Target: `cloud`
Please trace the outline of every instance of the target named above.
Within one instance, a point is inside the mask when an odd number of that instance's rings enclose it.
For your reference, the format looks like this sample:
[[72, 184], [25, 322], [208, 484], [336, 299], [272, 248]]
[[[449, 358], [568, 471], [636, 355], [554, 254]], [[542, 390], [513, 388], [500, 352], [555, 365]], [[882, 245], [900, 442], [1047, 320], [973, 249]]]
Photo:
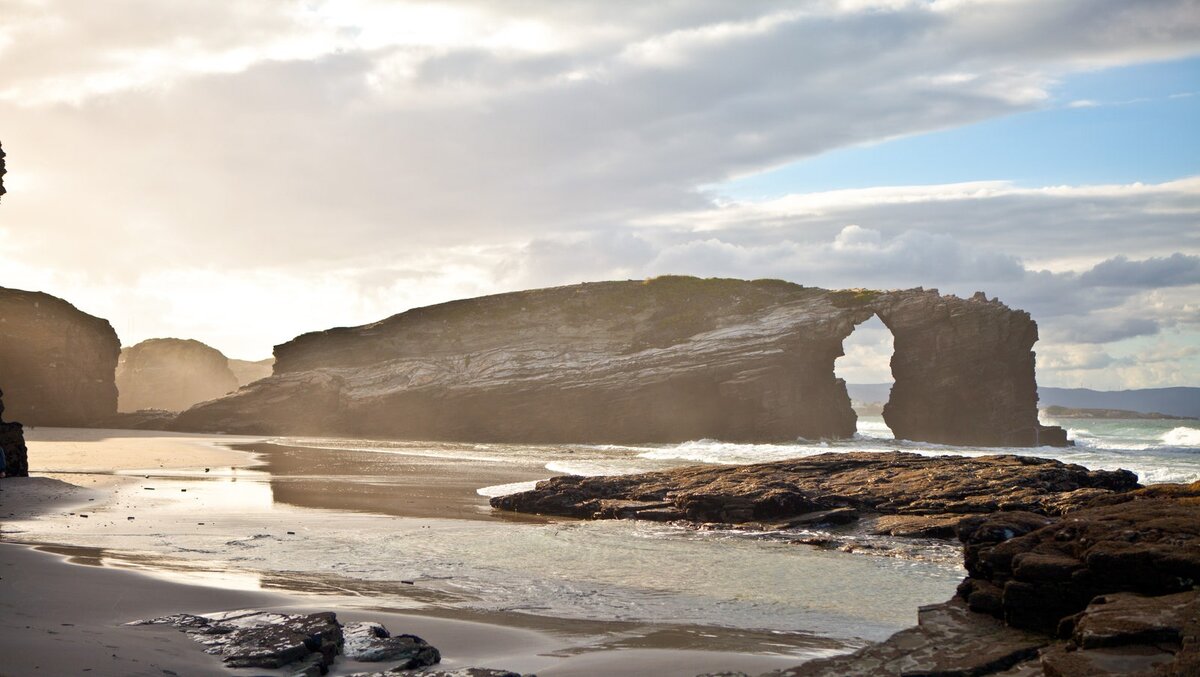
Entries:
[[1181, 286], [1200, 284], [1200, 256], [1187, 255], [1180, 253], [1175, 253], [1169, 257], [1153, 258], [1141, 261], [1133, 261], [1124, 256], [1119, 256], [1103, 261], [1081, 276], [1081, 283], [1098, 286], [1153, 288]]
[[762, 3], [676, 3], [614, 14], [605, 3], [506, 3], [502, 13], [491, 3], [456, 2], [437, 6], [370, 2], [260, 3], [229, 11], [204, 2], [161, 3], [130, 0], [82, 10], [74, 3], [7, 1], [2, 60], [23, 66], [0, 70], [0, 108], [14, 168], [43, 177], [42, 189], [13, 200], [5, 221], [22, 225], [47, 258], [67, 241], [79, 244], [71, 263], [81, 262], [107, 238], [123, 242], [114, 267], [176, 263], [162, 251], [181, 248], [224, 266], [275, 264], [320, 266], [379, 251], [475, 242], [496, 243], [555, 230], [593, 228], [711, 204], [695, 187], [847, 145], [973, 122], [1038, 105], [1058, 73], [1107, 61], [1159, 57], [1196, 49], [1197, 21], [1167, 2], [1150, 10], [1113, 2], [972, 4], [882, 3], [818, 3], [785, 11]]
[[614, 12], [609, 2], [458, 1], [429, 4], [356, 0], [239, 3], [232, 9], [205, 0], [0, 1], [0, 108], [11, 189], [0, 212], [0, 285], [51, 290], [111, 319], [126, 340], [167, 333], [200, 337], [236, 354], [255, 356], [289, 332], [377, 319], [417, 304], [523, 287], [674, 272], [788, 279], [827, 286], [931, 286], [968, 294], [979, 288], [1030, 311], [1065, 345], [1090, 339], [1133, 340], [1195, 325], [1195, 258], [1200, 249], [1200, 178], [1148, 185], [1025, 188], [1002, 182], [882, 187], [791, 196], [770, 202], [730, 204], [699, 188], [838, 148], [961, 125], [1049, 105], [1056, 80], [1079, 70], [1200, 53], [1200, 16], [1194, 2], [846, 0], [795, 5], [715, 0], [643, 3]]

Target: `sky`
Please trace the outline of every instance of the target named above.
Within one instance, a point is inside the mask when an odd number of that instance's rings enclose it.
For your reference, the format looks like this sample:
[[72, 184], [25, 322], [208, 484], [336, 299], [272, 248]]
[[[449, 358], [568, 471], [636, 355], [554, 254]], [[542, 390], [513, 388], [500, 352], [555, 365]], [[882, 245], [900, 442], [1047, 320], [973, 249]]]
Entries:
[[[673, 274], [786, 280], [830, 288], [930, 288], [965, 296], [980, 291], [1030, 313], [1039, 324], [1038, 379], [1042, 385], [1114, 389], [1200, 384], [1200, 2], [1193, 0], [848, 0], [777, 2], [706, 0], [536, 2], [325, 0], [214, 3], [207, 0], [0, 0], [0, 140], [8, 156], [7, 193], [0, 205], [0, 286], [47, 291], [111, 322], [126, 346], [151, 337], [196, 338], [236, 358], [259, 359], [299, 333], [374, 321], [410, 308], [469, 296], [588, 281]], [[891, 345], [887, 330], [876, 323], [856, 330], [838, 372], [853, 383], [886, 381]]]

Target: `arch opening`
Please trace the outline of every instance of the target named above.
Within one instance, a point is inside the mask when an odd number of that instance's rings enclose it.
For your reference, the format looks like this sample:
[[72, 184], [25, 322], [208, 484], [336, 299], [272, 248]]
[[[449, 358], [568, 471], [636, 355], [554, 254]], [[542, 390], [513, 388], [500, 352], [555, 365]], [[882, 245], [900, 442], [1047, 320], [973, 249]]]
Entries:
[[892, 440], [894, 435], [883, 419], [883, 408], [889, 398], [894, 381], [891, 369], [891, 361], [894, 350], [894, 336], [877, 314], [858, 325], [843, 342], [843, 355], [835, 360], [835, 375], [845, 381], [851, 404], [857, 416], [857, 433], [863, 437]]

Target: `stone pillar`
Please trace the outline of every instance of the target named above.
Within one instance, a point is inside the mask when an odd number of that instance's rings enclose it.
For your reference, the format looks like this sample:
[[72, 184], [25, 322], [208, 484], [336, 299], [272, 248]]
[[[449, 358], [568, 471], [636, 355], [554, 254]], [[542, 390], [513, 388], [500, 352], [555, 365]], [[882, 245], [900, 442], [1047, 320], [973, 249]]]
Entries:
[[28, 470], [27, 449], [24, 441], [22, 424], [15, 422], [3, 422], [3, 415], [4, 407], [2, 399], [4, 393], [0, 390], [0, 447], [5, 455], [6, 475], [10, 477], [18, 476], [23, 477], [28, 476]]
[[920, 289], [887, 293], [876, 305], [878, 315], [894, 334], [894, 352], [891, 363], [895, 383], [882, 415], [898, 439], [956, 445], [1021, 447], [1068, 444], [1063, 430], [1038, 424], [1034, 344], [1038, 337], [1037, 326], [1026, 311], [1014, 310], [979, 293], [970, 299], [939, 295], [937, 291]]

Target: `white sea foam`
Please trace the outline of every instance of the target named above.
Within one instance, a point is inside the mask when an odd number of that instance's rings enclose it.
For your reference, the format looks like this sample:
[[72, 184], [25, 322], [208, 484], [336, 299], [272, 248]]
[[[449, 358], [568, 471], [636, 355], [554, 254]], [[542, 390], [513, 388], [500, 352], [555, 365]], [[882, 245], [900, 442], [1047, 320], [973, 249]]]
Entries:
[[634, 462], [615, 460], [565, 460], [553, 461], [545, 464], [545, 468], [553, 473], [570, 475], [593, 476], [603, 476], [629, 474], [645, 471], [649, 469]]
[[748, 444], [730, 443], [707, 439], [702, 439], [683, 443], [676, 445], [656, 448], [637, 454], [641, 458], [655, 460], [681, 460], [704, 463], [719, 464], [747, 464], [790, 459], [829, 451], [829, 449], [818, 445], [808, 444]]
[[1162, 435], [1162, 442], [1166, 445], [1174, 447], [1200, 447], [1200, 429], [1186, 426], [1181, 426], [1172, 429]]
[[488, 486], [477, 489], [476, 493], [482, 496], [491, 498], [532, 490], [540, 480], [533, 480], [531, 481], [519, 482]]

